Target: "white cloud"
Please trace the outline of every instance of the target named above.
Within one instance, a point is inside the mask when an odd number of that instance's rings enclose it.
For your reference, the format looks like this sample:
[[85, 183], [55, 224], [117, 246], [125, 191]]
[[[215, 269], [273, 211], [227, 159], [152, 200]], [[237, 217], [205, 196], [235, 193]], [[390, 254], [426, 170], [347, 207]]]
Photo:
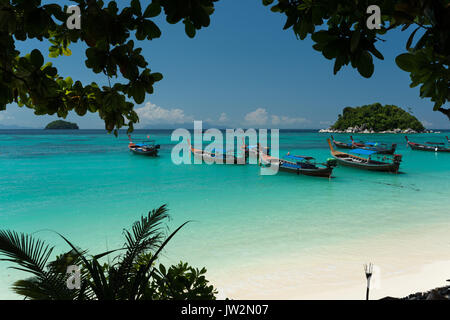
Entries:
[[263, 108], [259, 108], [249, 113], [245, 117], [245, 125], [258, 126], [268, 125], [269, 116], [270, 118], [270, 125], [277, 127], [289, 128], [293, 128], [300, 125], [310, 123], [308, 119], [300, 117], [296, 117], [281, 115], [270, 114]]
[[223, 123], [229, 121], [228, 117], [226, 113], [221, 113], [221, 114], [218, 121], [221, 123]]
[[307, 119], [299, 117], [292, 117], [284, 116], [272, 115], [271, 117], [273, 126], [274, 125], [281, 125], [285, 126], [302, 124], [310, 122]]
[[193, 121], [193, 117], [185, 115], [184, 110], [178, 108], [172, 109], [165, 109], [149, 102], [143, 107], [137, 108], [136, 111], [140, 119], [140, 124], [158, 124], [162, 123], [167, 124], [180, 124], [189, 122]]
[[421, 124], [422, 123], [424, 127], [428, 128], [433, 126], [433, 123], [425, 120], [421, 120]]
[[268, 114], [266, 110], [262, 108], [259, 108], [254, 111], [247, 114], [244, 119], [245, 119], [246, 124], [251, 125], [265, 125], [267, 122], [268, 118]]
[[0, 111], [0, 122], [1, 122], [14, 119], [12, 116], [8, 115], [7, 111]]
[[[135, 109], [140, 119], [140, 126], [159, 124], [165, 125], [174, 124], [181, 124], [192, 123], [195, 117], [185, 114], [184, 110], [178, 108], [170, 109], [166, 109], [154, 104], [148, 102], [143, 107]], [[310, 123], [310, 121], [301, 117], [295, 117], [283, 115], [270, 114], [265, 108], [258, 108], [255, 110], [244, 115], [244, 120], [241, 124], [242, 126], [251, 127], [262, 127], [291, 128], [295, 128], [305, 124]], [[236, 125], [239, 123], [229, 118], [228, 113], [223, 112], [216, 118], [208, 118], [202, 120], [206, 123], [213, 126]]]

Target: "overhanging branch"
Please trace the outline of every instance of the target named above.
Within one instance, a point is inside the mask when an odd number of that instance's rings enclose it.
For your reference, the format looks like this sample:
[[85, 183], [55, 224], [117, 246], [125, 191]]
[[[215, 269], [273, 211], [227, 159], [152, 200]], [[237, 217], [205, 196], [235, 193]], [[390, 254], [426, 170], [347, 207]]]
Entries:
[[440, 108], [436, 110], [446, 115], [449, 119], [450, 121], [450, 109], [449, 109]]

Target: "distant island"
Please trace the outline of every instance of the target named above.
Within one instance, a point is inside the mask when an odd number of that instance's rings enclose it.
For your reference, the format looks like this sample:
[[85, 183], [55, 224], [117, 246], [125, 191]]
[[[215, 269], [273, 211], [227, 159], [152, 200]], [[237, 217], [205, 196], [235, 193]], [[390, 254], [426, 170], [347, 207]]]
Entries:
[[426, 130], [422, 123], [414, 116], [395, 105], [382, 105], [379, 103], [368, 105], [357, 107], [347, 107], [343, 109], [342, 115], [339, 115], [337, 120], [330, 128], [321, 130], [318, 132], [335, 133], [408, 133], [431, 132]]
[[78, 130], [79, 128], [77, 124], [61, 120], [57, 120], [50, 123], [44, 128], [47, 129], [59, 129], [74, 130]]

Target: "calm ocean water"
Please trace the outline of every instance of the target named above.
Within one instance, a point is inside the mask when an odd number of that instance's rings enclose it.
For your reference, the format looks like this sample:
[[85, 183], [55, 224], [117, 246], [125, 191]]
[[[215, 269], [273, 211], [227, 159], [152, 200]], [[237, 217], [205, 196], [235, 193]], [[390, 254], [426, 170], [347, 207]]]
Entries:
[[[450, 222], [450, 155], [407, 150], [404, 135], [355, 135], [355, 140], [364, 139], [398, 144], [398, 153], [402, 154], [401, 174], [377, 173], [342, 167], [335, 168], [332, 180], [281, 173], [275, 176], [260, 176], [258, 166], [208, 165], [173, 165], [170, 158], [171, 148], [177, 143], [170, 140], [171, 131], [138, 131], [133, 134], [134, 140], [145, 139], [147, 133], [161, 145], [160, 158], [151, 158], [130, 154], [127, 149], [128, 139], [122, 132], [117, 138], [102, 131], [81, 131], [2, 130], [0, 136], [0, 228], [32, 233], [57, 246], [56, 253], [70, 250], [53, 231], [61, 232], [79, 246], [96, 254], [123, 244], [122, 230], [148, 211], [167, 203], [172, 217], [170, 229], [188, 220], [193, 220], [172, 241], [164, 254], [163, 260], [173, 263], [183, 260], [199, 267], [204, 266], [212, 273], [222, 272], [239, 264], [245, 266], [263, 264], [266, 260], [301, 252], [312, 255], [316, 246], [336, 245], [345, 246], [348, 241], [389, 232], [403, 231], [432, 224]], [[331, 156], [325, 139], [330, 135], [301, 131], [281, 131], [280, 136], [281, 155], [289, 150], [293, 154], [309, 155], [324, 161]], [[8, 288], [14, 280], [23, 277], [22, 273], [6, 268], [10, 265], [0, 261], [0, 298], [14, 298]], [[412, 141], [444, 141], [446, 133], [437, 134], [419, 134], [409, 136]], [[348, 135], [336, 135], [336, 140], [348, 141]]]

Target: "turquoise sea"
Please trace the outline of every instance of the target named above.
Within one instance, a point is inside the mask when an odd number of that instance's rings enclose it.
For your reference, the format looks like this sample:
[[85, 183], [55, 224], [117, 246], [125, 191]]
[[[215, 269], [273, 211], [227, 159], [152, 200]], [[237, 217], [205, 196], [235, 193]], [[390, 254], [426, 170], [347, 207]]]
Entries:
[[[98, 130], [61, 131], [55, 132], [39, 130], [2, 130], [0, 136], [0, 228], [32, 233], [36, 236], [56, 245], [55, 253], [61, 253], [69, 249], [53, 231], [61, 233], [78, 245], [96, 254], [123, 244], [122, 229], [129, 226], [143, 214], [166, 203], [171, 213], [170, 230], [188, 220], [193, 220], [172, 240], [161, 260], [172, 263], [182, 260], [198, 267], [206, 266], [212, 279], [219, 277], [232, 279], [239, 268], [250, 268], [295, 255], [313, 256], [316, 248], [332, 245], [344, 247], [349, 243], [373, 236], [420, 229], [426, 231], [429, 225], [450, 225], [450, 154], [415, 151], [406, 148], [405, 135], [354, 135], [355, 140], [370, 140], [398, 144], [397, 153], [404, 155], [399, 174], [368, 172], [356, 169], [339, 167], [334, 170], [332, 179], [299, 176], [283, 173], [273, 176], [260, 176], [258, 166], [214, 165], [174, 165], [169, 154], [176, 143], [170, 141], [170, 130], [152, 131], [137, 131], [132, 135], [135, 140], [145, 139], [148, 134], [161, 145], [160, 157], [150, 158], [132, 154], [127, 150], [128, 140], [125, 133], [121, 133], [118, 138]], [[324, 161], [331, 156], [326, 140], [330, 135], [309, 131], [280, 131], [280, 152], [312, 156]], [[6, 268], [11, 264], [0, 262], [0, 298], [16, 298], [8, 288], [14, 280], [24, 277], [24, 273]], [[444, 141], [448, 131], [443, 133], [409, 135], [413, 142]], [[348, 134], [335, 134], [336, 141], [348, 141]]]

